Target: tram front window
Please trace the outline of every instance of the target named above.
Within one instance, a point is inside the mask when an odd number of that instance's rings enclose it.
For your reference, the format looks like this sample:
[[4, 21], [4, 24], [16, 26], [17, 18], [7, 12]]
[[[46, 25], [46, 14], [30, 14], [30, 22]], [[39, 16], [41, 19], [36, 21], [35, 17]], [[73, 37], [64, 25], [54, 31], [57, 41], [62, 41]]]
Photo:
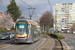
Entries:
[[16, 25], [16, 30], [17, 34], [27, 34], [27, 25], [25, 24], [18, 24], [20, 25]]

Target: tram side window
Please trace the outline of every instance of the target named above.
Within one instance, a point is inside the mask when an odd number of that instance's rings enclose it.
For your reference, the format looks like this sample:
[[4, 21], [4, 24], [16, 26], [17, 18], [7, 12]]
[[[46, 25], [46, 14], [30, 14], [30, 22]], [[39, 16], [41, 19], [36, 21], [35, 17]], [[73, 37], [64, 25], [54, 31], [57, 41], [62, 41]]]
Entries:
[[31, 35], [33, 35], [33, 28], [31, 24]]
[[37, 30], [35, 25], [32, 25], [32, 29], [31, 30], [32, 34], [36, 34], [36, 32]]
[[37, 29], [35, 24], [34, 27], [34, 34], [37, 34]]

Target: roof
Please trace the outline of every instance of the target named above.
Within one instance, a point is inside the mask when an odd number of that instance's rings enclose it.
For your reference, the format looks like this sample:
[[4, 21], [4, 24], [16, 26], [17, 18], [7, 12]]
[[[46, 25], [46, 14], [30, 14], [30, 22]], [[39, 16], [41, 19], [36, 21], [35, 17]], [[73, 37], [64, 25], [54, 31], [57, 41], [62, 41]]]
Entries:
[[34, 24], [38, 25], [38, 23], [32, 20], [26, 19], [17, 19], [16, 23], [17, 22], [20, 21], [24, 20], [22, 21], [27, 21], [29, 23], [30, 21], [33, 25]]

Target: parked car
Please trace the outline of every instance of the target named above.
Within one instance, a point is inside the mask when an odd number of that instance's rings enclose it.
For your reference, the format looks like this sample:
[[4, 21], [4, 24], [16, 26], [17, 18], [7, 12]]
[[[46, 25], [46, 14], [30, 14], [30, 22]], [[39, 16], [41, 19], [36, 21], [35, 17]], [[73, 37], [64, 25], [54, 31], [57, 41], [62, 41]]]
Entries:
[[11, 40], [12, 37], [13, 39], [13, 34], [10, 32], [6, 32], [9, 34]]
[[15, 32], [11, 32], [14, 39], [15, 35]]
[[0, 39], [10, 39], [10, 35], [7, 33], [1, 33], [0, 35]]
[[10, 36], [10, 38], [14, 38], [15, 36], [15, 32], [7, 32]]

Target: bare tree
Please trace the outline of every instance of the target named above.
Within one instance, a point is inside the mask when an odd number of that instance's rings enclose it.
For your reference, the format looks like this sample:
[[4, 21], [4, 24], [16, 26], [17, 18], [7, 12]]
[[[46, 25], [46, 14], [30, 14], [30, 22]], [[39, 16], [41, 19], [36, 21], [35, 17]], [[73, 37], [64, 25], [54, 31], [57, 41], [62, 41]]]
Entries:
[[5, 13], [1, 16], [3, 17], [0, 17], [0, 23], [2, 26], [2, 28], [11, 29], [14, 23], [10, 13]]
[[[40, 25], [43, 29], [44, 31], [48, 31], [50, 27], [50, 24], [52, 26], [53, 25], [53, 21], [52, 17], [53, 17], [51, 13], [47, 11], [42, 15], [42, 17], [40, 19]], [[50, 22], [51, 19], [51, 24]]]
[[71, 29], [75, 29], [75, 23], [73, 23]]

